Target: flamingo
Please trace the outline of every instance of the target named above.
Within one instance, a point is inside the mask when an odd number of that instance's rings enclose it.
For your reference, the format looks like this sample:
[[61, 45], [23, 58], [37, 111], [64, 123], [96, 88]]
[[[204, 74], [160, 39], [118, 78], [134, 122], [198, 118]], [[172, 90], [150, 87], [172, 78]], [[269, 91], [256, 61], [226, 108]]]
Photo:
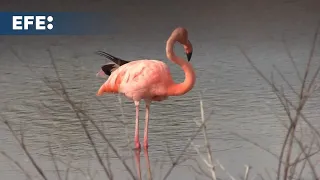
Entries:
[[[193, 88], [196, 80], [196, 76], [193, 67], [189, 62], [192, 56], [193, 48], [191, 43], [188, 38], [188, 32], [184, 27], [175, 28], [166, 42], [166, 55], [168, 59], [180, 66], [184, 70], [185, 78], [182, 83], [175, 83], [172, 77], [169, 67], [164, 62], [157, 60], [143, 59], [145, 60], [136, 60], [123, 64], [111, 72], [109, 78], [102, 84], [97, 93], [97, 96], [101, 96], [105, 93], [119, 93], [134, 101], [136, 109], [135, 130], [135, 136], [134, 140], [136, 149], [140, 150], [139, 129], [139, 105], [141, 100], [145, 101], [146, 114], [145, 115], [144, 142], [144, 149], [148, 149], [148, 130], [150, 106], [152, 101], [161, 101], [165, 100], [170, 96], [180, 96], [185, 94]], [[173, 50], [175, 42], [179, 42], [183, 46], [187, 56], [187, 61], [175, 54]]]

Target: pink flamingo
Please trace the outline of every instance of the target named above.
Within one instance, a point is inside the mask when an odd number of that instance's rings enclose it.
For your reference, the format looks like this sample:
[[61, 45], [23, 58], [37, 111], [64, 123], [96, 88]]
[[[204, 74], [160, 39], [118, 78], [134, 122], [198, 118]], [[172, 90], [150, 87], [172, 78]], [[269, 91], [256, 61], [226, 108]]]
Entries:
[[128, 98], [134, 101], [136, 109], [135, 136], [135, 145], [136, 149], [140, 149], [139, 132], [139, 104], [142, 99], [145, 101], [146, 107], [144, 138], [144, 148], [148, 149], [148, 129], [150, 105], [152, 101], [161, 101], [166, 99], [170, 96], [180, 96], [190, 91], [194, 86], [196, 78], [194, 70], [191, 64], [175, 54], [173, 50], [174, 44], [178, 42], [183, 45], [189, 62], [191, 58], [193, 49], [191, 43], [188, 39], [188, 33], [186, 29], [181, 27], [178, 27], [173, 31], [166, 44], [166, 54], [168, 59], [181, 66], [185, 74], [185, 80], [181, 83], [175, 83], [172, 77], [168, 66], [164, 62], [157, 60], [137, 60], [126, 63], [118, 67], [111, 72], [109, 77], [105, 83], [101, 85], [101, 86], [96, 95], [100, 96], [104, 93], [119, 93], [123, 94]]

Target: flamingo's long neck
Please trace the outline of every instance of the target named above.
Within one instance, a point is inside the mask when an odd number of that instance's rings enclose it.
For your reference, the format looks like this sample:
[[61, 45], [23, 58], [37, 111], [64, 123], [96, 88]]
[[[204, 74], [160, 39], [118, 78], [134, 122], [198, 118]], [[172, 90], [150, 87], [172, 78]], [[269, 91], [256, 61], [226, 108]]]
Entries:
[[168, 58], [169, 59], [180, 66], [183, 70], [185, 74], [185, 78], [183, 82], [181, 83], [176, 84], [176, 83], [170, 85], [167, 90], [167, 95], [170, 96], [177, 96], [182, 95], [186, 93], [192, 89], [195, 83], [196, 77], [195, 78], [195, 73], [191, 64], [180, 57], [179, 57], [174, 53], [173, 49], [174, 43], [175, 45], [176, 40], [175, 36], [171, 36], [168, 40], [166, 46], [166, 54]]

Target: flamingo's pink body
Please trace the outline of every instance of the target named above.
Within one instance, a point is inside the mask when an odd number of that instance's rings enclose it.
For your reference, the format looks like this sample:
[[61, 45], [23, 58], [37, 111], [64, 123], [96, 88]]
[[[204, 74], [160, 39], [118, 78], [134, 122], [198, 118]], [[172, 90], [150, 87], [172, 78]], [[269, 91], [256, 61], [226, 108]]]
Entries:
[[136, 148], [140, 150], [139, 133], [139, 102], [143, 99], [146, 103], [146, 118], [144, 136], [144, 147], [148, 148], [148, 132], [149, 108], [152, 101], [161, 101], [167, 99], [168, 96], [177, 96], [185, 94], [193, 88], [195, 81], [195, 74], [191, 64], [176, 55], [173, 51], [173, 45], [177, 41], [184, 45], [188, 57], [188, 61], [190, 60], [192, 52], [192, 46], [188, 38], [187, 31], [183, 28], [176, 28], [170, 37], [167, 42], [166, 51], [167, 57], [172, 61], [181, 66], [185, 73], [185, 78], [184, 82], [176, 84], [173, 80], [169, 69], [167, 65], [161, 61], [155, 60], [135, 60], [121, 66], [112, 72], [108, 80], [99, 88], [97, 95], [101, 95], [104, 93], [120, 93], [131, 99], [135, 102], [136, 110], [136, 119], [135, 140]]
[[156, 60], [137, 60], [119, 67], [118, 69], [113, 72], [100, 90], [101, 91], [108, 89], [113, 92], [118, 93], [123, 93], [127, 97], [135, 101], [139, 101], [142, 99], [152, 101], [158, 101], [163, 100], [167, 98], [167, 88], [174, 83], [171, 76], [170, 71], [166, 64], [160, 61]]

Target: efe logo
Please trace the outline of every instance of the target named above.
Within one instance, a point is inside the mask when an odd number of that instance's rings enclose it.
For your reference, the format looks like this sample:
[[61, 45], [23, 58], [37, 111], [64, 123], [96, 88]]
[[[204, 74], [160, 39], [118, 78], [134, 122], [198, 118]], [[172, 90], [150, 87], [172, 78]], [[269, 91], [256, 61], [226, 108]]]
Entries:
[[[53, 28], [53, 23], [52, 25], [53, 19], [53, 17], [51, 16], [12, 16], [12, 29], [15, 30], [28, 30], [30, 25], [35, 27], [35, 30], [52, 30]], [[46, 23], [47, 21], [47, 25]]]

